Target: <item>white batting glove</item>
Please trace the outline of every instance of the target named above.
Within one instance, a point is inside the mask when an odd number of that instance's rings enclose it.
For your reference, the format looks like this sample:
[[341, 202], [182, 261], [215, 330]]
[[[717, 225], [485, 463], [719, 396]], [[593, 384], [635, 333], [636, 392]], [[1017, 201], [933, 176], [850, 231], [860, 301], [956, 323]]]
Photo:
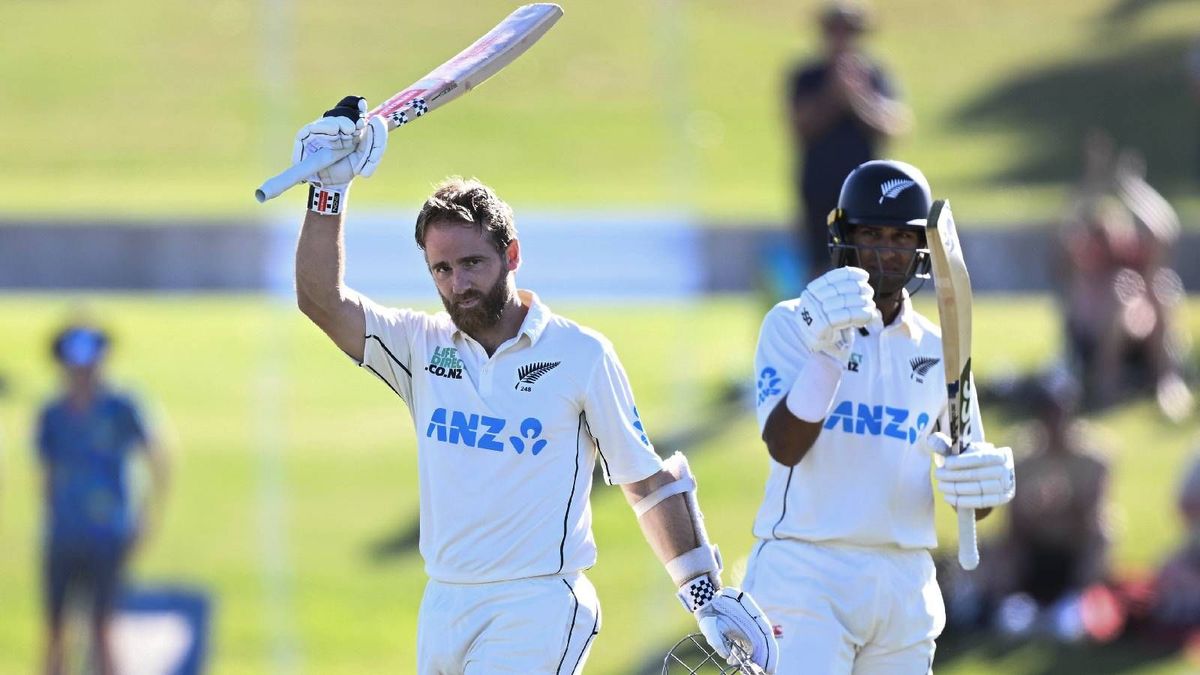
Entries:
[[934, 473], [945, 501], [956, 509], [962, 507], [974, 509], [990, 508], [1008, 503], [1014, 498], [1016, 485], [1013, 454], [1010, 447], [997, 447], [990, 443], [982, 441], [969, 442], [958, 455], [950, 455], [951, 444], [948, 436], [940, 432], [930, 433], [926, 441], [926, 448], [939, 456], [940, 465]]
[[729, 587], [716, 591], [708, 575], [702, 575], [684, 585], [679, 594], [689, 608], [693, 610], [701, 632], [714, 650], [731, 665], [736, 663], [732, 644], [737, 643], [741, 651], [768, 674], [774, 674], [778, 663], [778, 646], [768, 619], [750, 595], [738, 589]]
[[309, 208], [318, 213], [335, 216], [344, 210], [346, 195], [351, 181], [357, 176], [369, 177], [374, 173], [386, 148], [388, 135], [386, 121], [378, 116], [366, 122], [367, 103], [362, 97], [347, 96], [321, 118], [305, 126], [296, 134], [292, 158], [293, 164], [301, 161], [311, 154], [327, 148], [336, 151], [353, 150], [350, 154], [306, 179], [310, 186]]
[[873, 299], [874, 292], [868, 283], [869, 276], [866, 271], [855, 267], [842, 267], [830, 271], [810, 282], [801, 295], [798, 317], [801, 339], [811, 353], [823, 352], [831, 356], [840, 363], [846, 363], [853, 341], [854, 329], [867, 325], [878, 312]]

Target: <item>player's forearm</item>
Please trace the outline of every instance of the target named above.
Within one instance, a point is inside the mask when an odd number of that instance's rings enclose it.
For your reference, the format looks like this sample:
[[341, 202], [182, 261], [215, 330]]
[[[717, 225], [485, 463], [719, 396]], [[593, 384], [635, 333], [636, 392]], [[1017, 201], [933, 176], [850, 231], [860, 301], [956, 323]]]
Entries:
[[297, 302], [302, 312], [318, 323], [334, 313], [345, 293], [344, 282], [344, 249], [342, 231], [343, 215], [326, 216], [307, 211], [297, 247], [295, 267]]
[[788, 408], [785, 399], [779, 402], [769, 415], [762, 436], [771, 457], [777, 462], [786, 466], [794, 466], [804, 458], [815, 442], [822, 429], [821, 421], [811, 422], [797, 418]]
[[623, 487], [626, 498], [636, 513], [645, 538], [678, 587], [703, 575], [708, 577], [718, 588], [720, 567], [715, 548], [710, 545], [695, 496], [696, 482], [684, 457], [679, 452], [665, 461], [663, 469], [646, 479]]
[[700, 543], [692, 526], [692, 520], [685, 495], [676, 495], [665, 500], [638, 520], [643, 534], [658, 558], [664, 565], [683, 554], [698, 547]]

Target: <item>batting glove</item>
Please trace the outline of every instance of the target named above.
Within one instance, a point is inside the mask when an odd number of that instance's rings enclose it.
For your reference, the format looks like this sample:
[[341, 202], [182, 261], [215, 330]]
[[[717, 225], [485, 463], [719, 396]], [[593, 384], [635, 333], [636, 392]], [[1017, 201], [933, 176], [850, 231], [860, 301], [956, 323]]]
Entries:
[[950, 455], [951, 443], [947, 434], [937, 432], [930, 434], [926, 442], [928, 449], [939, 456], [941, 466], [933, 472], [946, 502], [956, 508], [982, 509], [1003, 505], [1014, 499], [1016, 485], [1013, 454], [1010, 447], [997, 447], [990, 443], [980, 441], [970, 442], [959, 455]]
[[347, 191], [352, 180], [357, 176], [369, 177], [374, 173], [386, 148], [388, 135], [386, 121], [378, 116], [366, 122], [367, 103], [362, 97], [348, 96], [318, 119], [302, 128], [295, 137], [292, 161], [297, 164], [311, 154], [328, 148], [336, 152], [353, 149], [350, 153], [333, 164], [306, 179], [310, 185], [309, 208], [315, 212], [334, 216], [344, 210]]
[[739, 658], [734, 649], [735, 642], [742, 653], [769, 675], [774, 673], [778, 663], [778, 646], [768, 619], [750, 595], [736, 588], [726, 587], [717, 592], [708, 574], [684, 584], [680, 591], [680, 596], [686, 606], [693, 611], [701, 632], [714, 650], [731, 665], [737, 664]]
[[840, 363], [846, 363], [854, 338], [854, 329], [867, 325], [878, 312], [873, 299], [874, 292], [868, 283], [869, 274], [865, 271], [854, 267], [842, 267], [830, 271], [810, 282], [801, 295], [797, 314], [801, 340], [811, 353], [823, 352], [828, 354]]

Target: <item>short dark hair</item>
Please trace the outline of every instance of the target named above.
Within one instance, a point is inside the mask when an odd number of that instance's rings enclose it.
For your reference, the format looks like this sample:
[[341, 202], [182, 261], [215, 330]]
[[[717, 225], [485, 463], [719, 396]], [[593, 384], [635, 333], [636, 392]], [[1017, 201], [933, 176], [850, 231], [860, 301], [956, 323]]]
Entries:
[[826, 30], [836, 26], [843, 26], [855, 33], [862, 33], [868, 31], [871, 25], [871, 15], [866, 5], [854, 0], [830, 0], [821, 10], [818, 16], [819, 22]]
[[415, 238], [420, 249], [424, 251], [427, 228], [440, 220], [471, 225], [488, 234], [497, 250], [502, 254], [517, 236], [512, 208], [497, 196], [493, 190], [476, 179], [466, 179], [455, 175], [442, 181], [423, 205], [416, 219]]

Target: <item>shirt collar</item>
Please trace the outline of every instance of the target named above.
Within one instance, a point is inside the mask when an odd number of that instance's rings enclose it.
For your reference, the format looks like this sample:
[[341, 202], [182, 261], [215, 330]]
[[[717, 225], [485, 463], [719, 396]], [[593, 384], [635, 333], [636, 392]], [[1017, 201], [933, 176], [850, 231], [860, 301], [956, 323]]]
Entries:
[[[537, 343], [549, 322], [551, 315], [551, 311], [534, 292], [523, 289], [517, 289], [518, 297], [523, 306], [527, 307], [527, 313], [515, 337], [527, 336], [531, 347]], [[474, 340], [452, 323], [454, 337], [463, 340]]]
[[536, 344], [545, 330], [550, 320], [551, 314], [550, 310], [535, 293], [529, 290], [518, 289], [518, 298], [528, 309], [526, 316], [519, 330], [517, 335], [526, 335], [529, 339], [531, 346]]
[[[912, 305], [910, 295], [907, 289], [902, 289], [902, 296], [900, 310], [894, 321], [887, 328], [897, 327], [903, 329], [912, 340], [920, 340], [924, 332], [917, 319], [917, 314]], [[877, 312], [866, 328], [870, 333], [879, 334], [885, 329], [881, 316]]]

